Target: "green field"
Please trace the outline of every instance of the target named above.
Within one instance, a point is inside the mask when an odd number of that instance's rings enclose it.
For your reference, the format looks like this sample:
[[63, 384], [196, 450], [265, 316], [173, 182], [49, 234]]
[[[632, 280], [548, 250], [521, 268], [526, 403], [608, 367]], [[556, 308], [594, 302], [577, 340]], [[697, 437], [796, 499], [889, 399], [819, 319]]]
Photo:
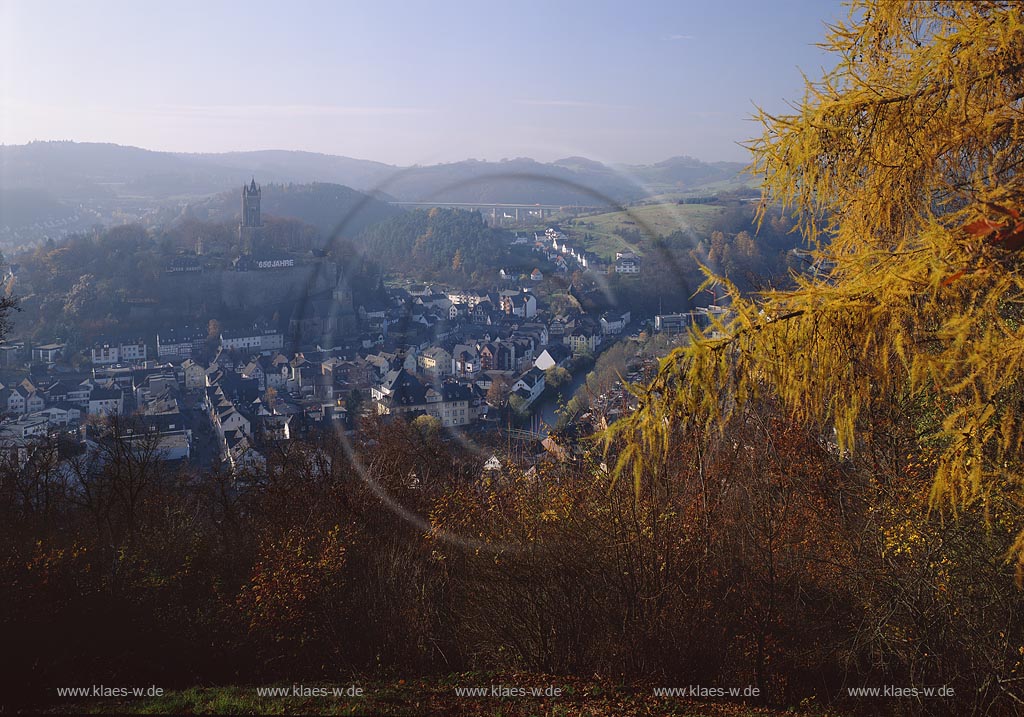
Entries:
[[700, 234], [706, 234], [714, 218], [726, 210], [722, 207], [713, 205], [664, 203], [629, 207], [621, 211], [579, 217], [567, 224], [577, 239], [587, 232], [594, 238], [585, 248], [608, 260], [613, 260], [616, 251], [631, 250], [642, 256], [644, 250], [634, 243], [625, 240], [614, 232], [624, 229], [637, 230], [645, 240], [670, 234], [677, 230], [690, 230]]
[[682, 199], [715, 195], [721, 192], [733, 192], [743, 189], [754, 189], [759, 190], [761, 186], [761, 178], [744, 174], [735, 178], [703, 184], [697, 187], [681, 190], [668, 186], [650, 185], [646, 188], [651, 192], [645, 200], [652, 203], [673, 202]]
[[[304, 696], [259, 696], [255, 687], [194, 688], [170, 692], [161, 697], [117, 700], [91, 699], [52, 705], [44, 712], [52, 714], [269, 714], [422, 716], [431, 715], [468, 715], [472, 717], [542, 717], [600, 715], [627, 717], [669, 716], [742, 717], [809, 714], [826, 715], [835, 713], [817, 710], [811, 713], [787, 711], [782, 712], [722, 699], [692, 700], [655, 697], [652, 685], [626, 685], [608, 680], [525, 674], [462, 673], [443, 677], [421, 679], [346, 683], [327, 685], [321, 683], [283, 684], [278, 686], [285, 690], [323, 689], [329, 692], [335, 687], [346, 688], [356, 683], [365, 691], [362, 697]], [[528, 695], [484, 696], [457, 695], [456, 688], [470, 687], [490, 689], [494, 687], [525, 691]], [[540, 690], [541, 696], [531, 696], [532, 689]]]

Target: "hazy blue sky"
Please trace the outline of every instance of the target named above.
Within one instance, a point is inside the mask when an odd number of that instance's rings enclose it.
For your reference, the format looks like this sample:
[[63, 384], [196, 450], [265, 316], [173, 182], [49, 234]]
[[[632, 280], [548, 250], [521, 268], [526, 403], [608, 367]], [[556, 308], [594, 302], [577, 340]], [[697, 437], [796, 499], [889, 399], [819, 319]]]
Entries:
[[546, 160], [576, 154], [612, 162], [648, 163], [684, 153], [706, 160], [747, 158], [735, 143], [758, 133], [749, 118], [755, 102], [775, 111], [802, 95], [800, 69], [815, 77], [830, 59], [812, 44], [824, 38], [824, 21], [847, 16], [838, 0], [661, 0], [657, 2], [394, 2], [102, 2], [0, 2], [0, 142], [12, 144], [38, 139], [105, 141], [173, 151], [219, 151], [276, 148], [309, 150], [403, 164], [525, 156]]

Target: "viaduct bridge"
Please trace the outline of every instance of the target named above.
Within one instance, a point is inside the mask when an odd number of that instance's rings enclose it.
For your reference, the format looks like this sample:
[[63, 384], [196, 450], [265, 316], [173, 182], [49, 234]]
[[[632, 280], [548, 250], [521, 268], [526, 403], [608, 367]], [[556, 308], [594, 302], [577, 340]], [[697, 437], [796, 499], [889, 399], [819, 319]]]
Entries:
[[554, 214], [569, 215], [573, 216], [599, 209], [598, 207], [571, 205], [509, 203], [449, 202], [438, 201], [432, 202], [397, 202], [389, 202], [395, 206], [417, 209], [434, 208], [453, 208], [480, 211], [490, 222], [494, 226], [517, 226], [533, 220], [541, 220]]

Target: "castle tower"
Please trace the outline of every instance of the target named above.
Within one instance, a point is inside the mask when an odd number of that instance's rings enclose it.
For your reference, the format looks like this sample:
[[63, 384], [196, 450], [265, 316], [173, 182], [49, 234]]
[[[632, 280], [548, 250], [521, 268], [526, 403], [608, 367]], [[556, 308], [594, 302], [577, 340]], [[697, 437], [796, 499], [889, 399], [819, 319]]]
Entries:
[[257, 186], [253, 177], [249, 186], [242, 185], [242, 220], [239, 226], [239, 240], [242, 254], [251, 254], [256, 240], [262, 227], [260, 204], [261, 200], [261, 188]]
[[353, 293], [346, 280], [342, 277], [333, 291], [335, 306], [332, 311], [337, 322], [337, 331], [342, 335], [349, 335], [356, 331], [358, 327]]

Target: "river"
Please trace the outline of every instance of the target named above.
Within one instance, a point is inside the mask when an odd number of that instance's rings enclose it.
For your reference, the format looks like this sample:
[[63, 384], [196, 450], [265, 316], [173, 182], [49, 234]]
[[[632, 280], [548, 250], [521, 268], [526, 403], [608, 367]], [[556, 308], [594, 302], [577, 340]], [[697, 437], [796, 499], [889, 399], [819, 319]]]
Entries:
[[535, 418], [539, 417], [541, 425], [538, 431], [546, 435], [548, 431], [547, 426], [553, 427], [557, 424], [559, 417], [556, 412], [563, 405], [571, 399], [579, 387], [585, 383], [587, 377], [593, 366], [579, 370], [569, 383], [565, 384], [554, 393], [545, 393], [534, 407], [532, 413]]

